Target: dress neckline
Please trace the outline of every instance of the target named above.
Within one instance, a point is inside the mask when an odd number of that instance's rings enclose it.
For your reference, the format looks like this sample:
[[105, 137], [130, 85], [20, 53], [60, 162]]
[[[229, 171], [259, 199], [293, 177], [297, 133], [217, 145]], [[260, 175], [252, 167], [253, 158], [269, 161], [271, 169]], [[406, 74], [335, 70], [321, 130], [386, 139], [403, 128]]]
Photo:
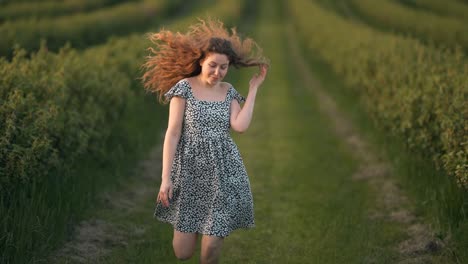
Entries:
[[215, 101], [201, 100], [197, 98], [194, 96], [190, 82], [186, 79], [182, 80], [185, 81], [187, 84], [188, 85], [191, 97], [196, 101], [206, 103], [225, 103], [228, 99], [230, 92], [231, 88], [232, 90], [232, 86], [230, 83], [224, 100], [222, 101]]

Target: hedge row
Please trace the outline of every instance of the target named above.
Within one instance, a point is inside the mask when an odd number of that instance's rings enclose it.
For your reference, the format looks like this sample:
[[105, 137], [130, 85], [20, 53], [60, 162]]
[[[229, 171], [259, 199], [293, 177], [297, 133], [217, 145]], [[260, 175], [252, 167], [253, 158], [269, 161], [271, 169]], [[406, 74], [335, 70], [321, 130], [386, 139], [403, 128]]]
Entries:
[[[75, 159], [84, 153], [99, 156], [100, 142], [112, 132], [111, 125], [117, 121], [126, 107], [125, 103], [130, 96], [142, 96], [145, 90], [130, 90], [131, 84], [139, 83], [140, 67], [150, 44], [139, 33], [125, 38], [110, 40], [107, 44], [88, 49], [82, 54], [69, 48], [62, 49], [58, 54], [50, 52], [44, 47], [30, 59], [26, 58], [25, 51], [19, 51], [10, 63], [5, 58], [0, 58], [0, 118], [2, 126], [0, 126], [0, 193], [8, 192], [10, 184], [21, 182], [26, 183], [34, 178], [39, 179], [51, 170], [62, 169], [68, 166], [73, 166]], [[209, 11], [212, 16], [223, 17], [229, 22], [238, 17], [240, 13], [240, 5], [235, 1], [227, 1], [210, 10], [205, 10], [200, 16]], [[170, 28], [181, 28], [196, 21], [193, 16], [178, 21]]]
[[399, 0], [408, 5], [427, 10], [443, 16], [457, 17], [458, 18], [465, 21], [468, 21], [468, 6], [465, 2], [465, 4], [458, 0], [447, 0], [443, 1], [437, 0]]
[[394, 30], [408, 34], [414, 35], [422, 39], [426, 42], [433, 42], [448, 47], [455, 47], [459, 45], [466, 49], [468, 48], [468, 28], [465, 21], [454, 18], [439, 16], [425, 11], [421, 11], [412, 9], [390, 0], [352, 0], [353, 9], [359, 13], [365, 20], [377, 25], [386, 29]]
[[19, 44], [24, 49], [28, 51], [35, 51], [39, 48], [41, 39], [47, 40], [47, 49], [56, 51], [66, 43], [69, 42], [75, 48], [84, 48], [90, 45], [104, 42], [109, 36], [127, 34], [139, 30], [144, 30], [158, 22], [161, 17], [171, 15], [182, 2], [180, 1], [156, 0], [158, 1], [140, 1], [136, 3], [126, 3], [86, 14], [79, 14], [71, 16], [61, 17], [57, 19], [32, 19], [20, 20], [13, 22], [6, 22], [0, 26], [0, 55], [3, 56], [11, 57], [15, 44]]
[[[0, 84], [1, 88], [0, 93], [0, 123], [7, 125], [0, 127], [0, 143], [2, 167], [0, 169], [0, 192], [7, 191], [9, 182], [28, 181], [33, 177], [39, 178], [52, 167], [67, 164], [72, 164], [75, 157], [89, 147], [89, 142], [96, 142], [101, 137], [106, 136], [99, 133], [106, 131], [105, 124], [117, 120], [124, 106], [123, 98], [131, 96], [130, 83], [138, 82], [141, 64], [150, 44], [139, 33], [125, 38], [113, 39], [106, 44], [91, 48], [80, 54], [66, 47], [57, 54], [50, 52], [44, 47], [28, 61], [23, 50], [18, 52], [11, 62], [0, 58]], [[224, 17], [231, 21], [240, 14], [239, 4], [234, 1], [229, 1], [212, 9], [211, 14]], [[178, 21], [170, 28], [181, 28], [195, 21], [193, 17]], [[92, 147], [98, 151], [100, 147], [98, 144]], [[143, 89], [132, 92], [143, 94]], [[58, 160], [65, 157], [71, 160]], [[100, 125], [98, 130], [93, 124]]]
[[31, 181], [39, 180], [49, 173], [59, 170], [65, 170], [74, 166], [77, 159], [84, 154], [97, 156], [105, 154], [99, 152], [105, 139], [110, 135], [113, 125], [120, 117], [126, 106], [126, 98], [133, 95], [128, 88], [130, 84], [127, 76], [113, 67], [104, 68], [100, 66], [97, 60], [91, 61], [84, 61], [78, 52], [70, 49], [63, 49], [57, 54], [49, 52], [43, 48], [29, 60], [24, 51], [19, 51], [11, 62], [0, 58], [0, 95], [1, 99], [0, 110], [0, 118], [2, 125], [0, 129], [0, 192], [2, 196], [13, 191], [9, 186], [15, 186], [19, 183], [26, 184]]
[[461, 186], [468, 187], [468, 108], [466, 102], [468, 94], [468, 67], [466, 55], [459, 51], [445, 51], [423, 45], [418, 40], [380, 32], [361, 24], [354, 23], [326, 10], [307, 0], [294, 0], [289, 3], [292, 18], [311, 51], [318, 52], [345, 80], [361, 97], [367, 109], [378, 125], [391, 132], [406, 138], [409, 147], [431, 158], [437, 166], [444, 168], [449, 175], [455, 176], [457, 181]]
[[[93, 10], [103, 7], [120, 3], [123, 0], [70, 0], [63, 2], [55, 2], [51, 1], [27, 3], [28, 2], [13, 3], [3, 6], [0, 10], [0, 22], [4, 22], [6, 20], [15, 20], [21, 18], [29, 18], [36, 17], [34, 18], [53, 17], [66, 15]], [[132, 0], [125, 0], [130, 1]]]
[[[51, 246], [52, 242], [64, 232], [76, 212], [64, 196], [57, 194], [59, 200], [52, 199], [47, 204], [42, 206], [45, 210], [30, 212], [24, 209], [35, 205], [36, 199], [34, 194], [28, 202], [9, 201], [10, 193], [28, 189], [30, 185], [52, 175], [60, 177], [72, 177], [67, 168], [75, 168], [90, 157], [98, 163], [105, 162], [109, 153], [103, 153], [103, 144], [120, 132], [115, 129], [124, 114], [134, 112], [134, 103], [143, 102], [144, 89], [137, 78], [142, 75], [140, 69], [150, 44], [142, 34], [135, 34], [126, 38], [112, 39], [108, 43], [79, 52], [69, 48], [63, 48], [57, 55], [42, 48], [28, 60], [24, 51], [18, 52], [10, 63], [5, 59], [0, 59], [0, 84], [2, 88], [0, 96], [0, 191], [0, 215], [5, 216], [0, 219], [0, 263], [30, 263], [32, 256], [42, 256]], [[239, 18], [241, 4], [235, 0], [229, 0], [218, 4], [210, 8], [201, 9], [190, 17], [186, 17], [168, 25], [172, 29], [186, 29], [190, 23], [196, 22], [196, 17], [208, 15], [221, 18], [229, 24]], [[160, 122], [150, 115], [134, 113], [139, 116], [143, 115], [148, 117], [147, 122]], [[80, 190], [85, 196], [89, 190]], [[45, 237], [49, 243], [44, 244]], [[155, 96], [154, 104], [158, 103]]]
[[[0, 7], [6, 5], [16, 3], [33, 3], [42, 2], [42, 0], [0, 0]], [[47, 1], [54, 2], [60, 2], [64, 0], [49, 0]]]

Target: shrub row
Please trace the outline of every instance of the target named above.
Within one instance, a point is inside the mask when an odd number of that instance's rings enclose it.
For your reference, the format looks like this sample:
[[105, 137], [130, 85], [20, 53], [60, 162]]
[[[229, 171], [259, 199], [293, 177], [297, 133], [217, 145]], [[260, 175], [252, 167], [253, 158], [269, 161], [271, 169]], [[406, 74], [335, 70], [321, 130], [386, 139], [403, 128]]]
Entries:
[[135, 3], [126, 3], [86, 14], [79, 14], [71, 16], [61, 17], [57, 19], [32, 19], [20, 20], [12, 22], [8, 21], [0, 26], [0, 34], [2, 37], [0, 41], [0, 55], [3, 56], [11, 57], [15, 44], [19, 44], [24, 49], [29, 52], [39, 49], [41, 39], [47, 40], [47, 49], [56, 51], [66, 43], [69, 42], [75, 48], [84, 48], [90, 45], [104, 42], [109, 36], [127, 34], [139, 30], [144, 30], [153, 25], [162, 17], [169, 15], [180, 5], [182, 1], [157, 0], [157, 1], [142, 1]]
[[434, 0], [399, 0], [404, 3], [415, 7], [427, 10], [445, 16], [456, 17], [467, 22], [468, 18], [468, 6], [457, 0], [448, 0], [444, 1]]
[[[1, 124], [0, 141], [2, 168], [0, 168], [0, 192], [7, 191], [8, 183], [20, 180], [26, 182], [33, 177], [41, 178], [51, 167], [67, 164], [73, 164], [74, 157], [78, 156], [90, 147], [99, 150], [99, 144], [90, 145], [90, 142], [98, 142], [101, 137], [106, 136], [110, 131], [105, 122], [111, 123], [118, 119], [125, 106], [124, 99], [129, 97], [133, 93], [143, 94], [143, 90], [129, 90], [130, 84], [139, 82], [140, 68], [150, 43], [144, 40], [142, 35], [135, 34], [126, 38], [112, 39], [106, 44], [88, 49], [81, 54], [71, 48], [64, 48], [57, 54], [50, 52], [44, 47], [29, 60], [25, 57], [25, 50], [18, 51], [11, 62], [0, 58], [0, 96], [1, 100], [0, 113]], [[212, 15], [225, 17], [228, 22], [238, 17], [240, 12], [239, 4], [231, 0], [211, 10]], [[178, 20], [170, 28], [183, 28], [196, 21], [193, 17]], [[65, 157], [71, 160], [61, 160]]]
[[123, 101], [134, 93], [143, 94], [137, 90], [127, 89], [135, 83], [138, 66], [142, 61], [147, 43], [141, 35], [135, 34], [127, 38], [112, 39], [106, 44], [89, 49], [81, 54], [68, 47], [63, 49], [57, 54], [50, 51], [44, 46], [28, 60], [25, 50], [19, 50], [10, 63], [4, 58], [0, 58], [0, 102], [0, 118], [2, 125], [0, 129], [0, 158], [2, 166], [0, 170], [0, 193], [8, 194], [10, 184], [27, 183], [34, 177], [39, 179], [51, 171], [72, 166], [75, 158], [86, 152], [91, 154], [100, 150], [102, 145], [92, 142], [102, 142], [111, 130], [106, 126], [106, 122], [112, 123], [120, 117], [122, 111], [127, 107]]
[[19, 183], [24, 184], [35, 180], [39, 180], [47, 174], [57, 170], [64, 170], [74, 166], [76, 159], [85, 153], [89, 155], [103, 155], [99, 151], [112, 130], [113, 124], [118, 120], [125, 108], [125, 99], [133, 95], [128, 88], [130, 84], [127, 76], [114, 67], [102, 68], [97, 61], [83, 60], [78, 52], [66, 48], [55, 54], [42, 48], [28, 60], [24, 51], [19, 51], [11, 62], [0, 58], [0, 82], [1, 92], [0, 117], [2, 125], [0, 129], [0, 158], [1, 162], [0, 177], [0, 192], [4, 195], [14, 191], [10, 186], [15, 186]]
[[303, 0], [294, 0], [289, 4], [293, 21], [310, 49], [317, 52], [360, 95], [367, 109], [378, 125], [391, 132], [406, 138], [409, 147], [432, 159], [438, 167], [443, 167], [449, 175], [456, 176], [456, 180], [461, 186], [468, 187], [468, 108], [466, 104], [468, 81], [468, 67], [466, 55], [459, 51], [445, 51], [423, 45], [417, 40], [380, 32], [363, 25], [351, 22], [319, 7], [311, 1]]
[[0, 22], [4, 22], [6, 20], [15, 20], [21, 18], [29, 18], [33, 17], [37, 18], [48, 17], [53, 17], [66, 15], [93, 10], [122, 2], [122, 0], [93, 0], [95, 1], [87, 0], [84, 1], [80, 0], [69, 0], [71, 1], [59, 2], [50, 1], [29, 3], [27, 2], [13, 3], [3, 6], [0, 10]]
[[[33, 263], [32, 258], [42, 256], [61, 240], [80, 210], [64, 192], [74, 193], [79, 192], [84, 198], [89, 196], [90, 190], [79, 189], [91, 184], [83, 184], [82, 181], [97, 181], [88, 175], [76, 175], [73, 171], [87, 160], [93, 160], [96, 164], [107, 163], [109, 154], [103, 146], [113, 138], [127, 140], [121, 137], [135, 137], [139, 135], [129, 135], [117, 130], [124, 116], [135, 115], [133, 119], [141, 119], [143, 115], [146, 123], [162, 122], [153, 115], [134, 111], [142, 108], [135, 104], [149, 103], [144, 98], [144, 90], [138, 79], [141, 74], [140, 69], [150, 43], [140, 34], [135, 34], [126, 38], [112, 39], [105, 44], [79, 52], [68, 47], [63, 48], [57, 53], [50, 52], [43, 47], [29, 59], [25, 57], [26, 51], [18, 51], [10, 62], [4, 58], [0, 59], [0, 213], [0, 263]], [[209, 15], [221, 18], [230, 23], [239, 18], [241, 4], [237, 1], [229, 0], [169, 24], [170, 29], [184, 29], [199, 16]], [[63, 190], [63, 178], [77, 178], [69, 181], [73, 183], [73, 190]], [[21, 192], [27, 194], [19, 200], [16, 194]], [[48, 193], [43, 195], [44, 187], [49, 186]], [[148, 128], [146, 127], [132, 128], [132, 131]], [[43, 186], [38, 190], [30, 186]], [[129, 149], [118, 150], [128, 153]], [[124, 144], [122, 147], [134, 148]], [[51, 190], [56, 190], [54, 194], [50, 194]], [[152, 104], [157, 102], [156, 96]]]
[[468, 48], [468, 28], [465, 22], [456, 18], [442, 17], [425, 11], [415, 10], [404, 6], [390, 0], [352, 0], [353, 9], [366, 20], [383, 28], [417, 36], [426, 42], [433, 42], [448, 47], [461, 46], [466, 49]]
[[[32, 3], [43, 2], [40, 0], [0, 0], [0, 6], [2, 6], [15, 3]], [[47, 1], [54, 2], [60, 2], [64, 0], [49, 0]]]

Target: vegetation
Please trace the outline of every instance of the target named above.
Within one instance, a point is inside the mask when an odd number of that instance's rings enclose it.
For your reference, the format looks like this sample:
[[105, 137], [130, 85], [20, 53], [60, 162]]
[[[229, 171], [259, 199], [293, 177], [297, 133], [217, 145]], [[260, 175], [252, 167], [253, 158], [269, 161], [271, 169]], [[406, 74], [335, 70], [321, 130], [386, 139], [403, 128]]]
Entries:
[[[466, 193], [468, 175], [467, 170], [467, 154], [466, 119], [468, 112], [465, 104], [467, 81], [465, 77], [468, 72], [465, 55], [459, 50], [453, 52], [424, 45], [417, 40], [379, 31], [357, 22], [345, 20], [336, 14], [325, 10], [312, 2], [297, 0], [290, 3], [292, 17], [296, 27], [301, 34], [306, 49], [310, 51], [311, 57], [318, 57], [334, 71], [351, 91], [337, 91], [336, 94], [356, 94], [354, 102], [358, 100], [388, 141], [406, 146], [411, 154], [403, 154], [400, 148], [384, 144], [392, 153], [398, 171], [409, 178], [403, 180], [406, 189], [412, 191], [420, 209], [442, 232], [452, 234], [459, 239], [460, 245], [466, 244], [466, 240], [457, 234], [467, 234]], [[458, 183], [459, 188], [453, 188], [454, 182]], [[393, 141], [387, 139], [391, 136], [395, 137]], [[446, 179], [447, 175], [452, 176], [450, 180]]]
[[[123, 0], [93, 0], [95, 1], [88, 0], [84, 1], [80, 0], [68, 0], [70, 1], [58, 2], [51, 1], [31, 2], [22, 2], [5, 5], [0, 9], [0, 22], [7, 20], [15, 20], [19, 18], [33, 17], [37, 18], [44, 17], [53, 17], [73, 14], [76, 13], [88, 11], [120, 3]], [[125, 0], [129, 2], [134, 0]]]
[[8, 21], [0, 25], [0, 35], [2, 35], [0, 42], [0, 55], [10, 57], [12, 56], [14, 47], [17, 44], [28, 52], [35, 51], [39, 49], [41, 39], [46, 40], [46, 46], [49, 51], [58, 51], [64, 44], [69, 43], [75, 48], [81, 49], [94, 44], [105, 42], [107, 38], [113, 35], [122, 35], [144, 30], [148, 28], [152, 25], [156, 25], [165, 16], [171, 16], [182, 1], [173, 1], [159, 0], [157, 1], [143, 1], [126, 3], [84, 14], [79, 14], [53, 19], [37, 19], [33, 18], [29, 19], [24, 19], [11, 22]]
[[390, 31], [396, 31], [415, 36], [423, 40], [427, 43], [435, 42], [438, 45], [452, 48], [460, 46], [464, 49], [468, 49], [468, 28], [465, 21], [456, 18], [439, 16], [425, 11], [412, 9], [391, 0], [381, 0], [377, 1], [369, 0], [352, 0], [351, 2], [354, 10], [364, 18], [364, 20]]
[[[304, 36], [315, 36], [306, 39], [308, 47], [318, 51], [324, 58], [362, 97], [364, 103], [375, 120], [390, 132], [402, 135], [409, 147], [417, 150], [433, 160], [437, 166], [443, 167], [449, 175], [453, 175], [461, 186], [468, 187], [468, 176], [465, 126], [467, 110], [465, 103], [468, 68], [465, 55], [461, 51], [451, 52], [425, 46], [415, 40], [373, 30], [362, 25], [348, 22], [331, 13], [326, 11], [311, 3], [298, 2], [291, 5], [292, 15], [295, 19], [297, 27]], [[312, 18], [306, 14], [311, 12], [315, 13]]]
[[0, 116], [2, 120], [1, 133], [1, 185], [0, 213], [3, 217], [0, 222], [2, 233], [0, 240], [1, 263], [17, 263], [40, 261], [42, 255], [49, 251], [69, 233], [70, 226], [84, 209], [89, 207], [99, 188], [110, 186], [123, 176], [128, 176], [137, 159], [157, 140], [155, 136], [165, 118], [155, 106], [155, 101], [145, 97], [141, 87], [137, 84], [138, 68], [145, 53], [145, 42], [142, 36], [138, 38], [134, 36], [132, 40], [143, 44], [132, 46], [117, 40], [109, 41], [106, 49], [102, 47], [87, 51], [83, 54], [69, 48], [64, 48], [57, 54], [50, 52], [44, 47], [28, 59], [24, 50], [17, 51], [11, 62], [1, 59], [1, 98]]
[[[138, 78], [141, 74], [140, 67], [150, 44], [140, 33], [125, 37], [111, 39], [105, 44], [89, 48], [80, 52], [65, 46], [56, 54], [43, 47], [28, 58], [25, 50], [17, 50], [11, 61], [0, 59], [2, 73], [0, 118], [5, 126], [1, 126], [1, 185], [0, 214], [6, 216], [1, 219], [0, 254], [2, 263], [38, 262], [70, 233], [70, 228], [100, 192], [113, 187], [121, 178], [130, 176], [136, 161], [160, 138], [156, 136], [161, 130], [166, 116], [156, 104], [156, 99], [146, 96]], [[240, 14], [238, 2], [231, 1], [214, 8], [210, 14], [225, 14], [227, 23]], [[195, 21], [195, 17], [187, 17], [171, 27], [182, 28]], [[199, 12], [193, 15], [202, 16], [206, 14]]]
[[448, 0], [444, 1], [430, 0], [399, 0], [409, 6], [426, 10], [433, 12], [433, 13], [449, 17], [454, 17], [458, 18], [463, 21], [468, 22], [468, 7], [467, 3], [463, 3], [458, 0]]

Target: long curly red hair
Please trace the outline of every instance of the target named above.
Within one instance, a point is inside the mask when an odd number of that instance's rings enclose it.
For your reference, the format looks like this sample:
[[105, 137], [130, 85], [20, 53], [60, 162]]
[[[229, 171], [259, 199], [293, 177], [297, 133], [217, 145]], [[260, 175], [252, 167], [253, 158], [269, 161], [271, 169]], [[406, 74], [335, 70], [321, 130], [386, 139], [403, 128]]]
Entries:
[[262, 50], [255, 41], [250, 38], [242, 40], [234, 27], [229, 32], [219, 20], [208, 19], [207, 21], [199, 19], [198, 23], [191, 26], [187, 33], [183, 34], [179, 32], [175, 33], [167, 30], [162, 30], [157, 33], [151, 33], [147, 36], [156, 46], [156, 48], [150, 47], [151, 55], [147, 56], [146, 61], [141, 67], [145, 70], [142, 79], [145, 90], [158, 94], [160, 102], [164, 102], [163, 95], [181, 79], [198, 75], [201, 71], [200, 61], [210, 52], [225, 54], [229, 60], [229, 64], [237, 68], [242, 67], [256, 66], [264, 64], [268, 64], [268, 60], [262, 55]]

